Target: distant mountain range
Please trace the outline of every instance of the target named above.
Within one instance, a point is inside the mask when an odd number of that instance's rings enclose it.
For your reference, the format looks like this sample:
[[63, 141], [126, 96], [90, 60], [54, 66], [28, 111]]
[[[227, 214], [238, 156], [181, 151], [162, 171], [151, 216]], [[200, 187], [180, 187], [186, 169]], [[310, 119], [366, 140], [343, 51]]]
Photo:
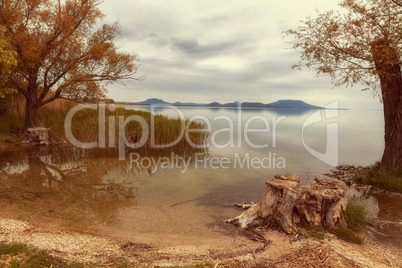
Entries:
[[[301, 100], [280, 100], [275, 102], [267, 104], [262, 103], [258, 102], [245, 102], [241, 103], [241, 108], [256, 108], [260, 109], [269, 108], [280, 108], [303, 109], [323, 109], [323, 107], [311, 105]], [[166, 102], [161, 99], [152, 98], [141, 102], [125, 102], [126, 104], [145, 105], [163, 105], [186, 106], [193, 106], [208, 107], [212, 107], [229, 108], [238, 107], [239, 102], [237, 102], [222, 104], [217, 102], [213, 102], [208, 104], [192, 103], [184, 103], [178, 102], [172, 103]]]

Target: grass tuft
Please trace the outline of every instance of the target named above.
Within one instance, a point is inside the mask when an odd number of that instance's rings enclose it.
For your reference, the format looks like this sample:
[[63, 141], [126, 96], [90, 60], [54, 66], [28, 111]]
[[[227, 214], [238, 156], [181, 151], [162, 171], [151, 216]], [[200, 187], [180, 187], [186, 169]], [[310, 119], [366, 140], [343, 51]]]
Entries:
[[359, 198], [353, 197], [348, 200], [348, 202], [345, 211], [345, 220], [348, 226], [352, 229], [356, 230], [360, 230], [364, 228], [367, 222], [369, 215], [369, 210], [366, 204], [362, 202]]
[[348, 226], [341, 226], [333, 230], [333, 234], [339, 238], [345, 241], [354, 243], [359, 244], [363, 244], [364, 241], [355, 231], [364, 229], [367, 223], [368, 218], [370, 213], [367, 204], [363, 202], [360, 198], [353, 197], [348, 200], [344, 214], [344, 219], [347, 225]]
[[25, 244], [15, 243], [11, 243], [13, 244], [0, 244], [0, 255], [10, 255], [14, 256], [19, 254], [22, 253], [27, 253], [30, 251], [27, 246], [23, 245]]
[[343, 226], [342, 226], [333, 230], [333, 233], [339, 238], [345, 241], [346, 241], [358, 244], [363, 244], [364, 240], [358, 235], [355, 232], [348, 228]]
[[74, 268], [84, 267], [82, 264], [74, 263], [69, 264], [58, 258], [52, 256], [45, 252], [30, 248], [23, 244], [17, 243], [12, 243], [8, 244], [2, 243], [0, 245], [0, 267], [18, 267], [22, 268], [51, 267]]

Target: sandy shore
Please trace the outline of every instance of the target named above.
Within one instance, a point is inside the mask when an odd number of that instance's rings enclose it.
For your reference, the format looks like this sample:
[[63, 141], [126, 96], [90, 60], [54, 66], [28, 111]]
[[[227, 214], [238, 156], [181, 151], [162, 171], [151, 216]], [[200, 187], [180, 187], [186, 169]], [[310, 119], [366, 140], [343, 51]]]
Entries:
[[100, 236], [96, 234], [53, 230], [47, 229], [45, 225], [39, 226], [32, 223], [10, 219], [0, 218], [0, 242], [15, 242], [24, 243], [29, 246], [44, 250], [53, 255], [69, 261], [88, 262], [96, 262], [119, 258], [123, 258], [133, 263], [150, 264], [154, 267], [190, 265], [210, 263], [217, 267], [248, 267], [258, 265], [263, 265], [267, 267], [302, 267], [306, 265], [322, 265], [322, 267], [402, 267], [402, 250], [379, 244], [367, 237], [363, 245], [351, 244], [337, 239], [330, 234], [327, 239], [321, 241], [291, 236], [275, 230], [268, 230], [263, 236], [273, 242], [265, 247], [262, 243], [255, 242], [243, 237], [235, 237], [232, 242], [214, 243], [183, 243], [145, 244], [113, 237]]

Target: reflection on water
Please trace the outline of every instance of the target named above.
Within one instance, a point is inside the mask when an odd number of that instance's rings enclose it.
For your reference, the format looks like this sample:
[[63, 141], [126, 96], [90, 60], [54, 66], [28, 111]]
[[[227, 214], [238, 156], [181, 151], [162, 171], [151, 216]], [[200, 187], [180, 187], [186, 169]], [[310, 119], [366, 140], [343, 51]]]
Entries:
[[[262, 112], [262, 111], [266, 111], [274, 114], [279, 116], [283, 115], [288, 116], [298, 116], [307, 114], [311, 114], [311, 112], [316, 110], [308, 109], [286, 108], [267, 108], [265, 109], [246, 107], [235, 108], [231, 107], [208, 107], [186, 106], [175, 106], [178, 110], [183, 111], [191, 111], [189, 110], [198, 111], [203, 110], [202, 114], [205, 114], [205, 110], [209, 112], [214, 113], [226, 114], [236, 110], [240, 109], [242, 113], [249, 113], [258, 114]], [[168, 114], [172, 112], [172, 106], [160, 105], [150, 106], [146, 106], [128, 105], [123, 108], [130, 109], [142, 110], [158, 114]], [[177, 117], [177, 114], [174, 114], [173, 117]]]
[[26, 211], [28, 216], [39, 215], [54, 218], [70, 219], [74, 224], [84, 219], [89, 219], [99, 221], [111, 221], [118, 208], [136, 205], [136, 188], [140, 182], [131, 177], [127, 171], [127, 167], [115, 165], [110, 159], [105, 158], [106, 151], [103, 155], [71, 149], [46, 147], [36, 147], [28, 149], [20, 149], [4, 152], [0, 154], [1, 183], [0, 187], [2, 194], [0, 198], [1, 203], [6, 204], [12, 208], [16, 207], [21, 210], [23, 216]]
[[[0, 204], [3, 214], [39, 221], [56, 222], [68, 227], [83, 230], [89, 229], [113, 235], [136, 239], [166, 241], [173, 239], [207, 238], [224, 239], [232, 231], [222, 224], [224, 220], [240, 213], [232, 204], [236, 203], [256, 201], [264, 194], [266, 187], [265, 182], [276, 174], [293, 173], [300, 175], [305, 184], [332, 168], [309, 154], [303, 145], [301, 137], [303, 121], [315, 111], [306, 110], [302, 113], [283, 109], [267, 110], [243, 109], [240, 115], [236, 109], [217, 109], [187, 108], [181, 110], [187, 118], [202, 115], [211, 122], [210, 147], [205, 151], [179, 147], [160, 150], [145, 149], [127, 152], [125, 161], [119, 161], [118, 152], [112, 149], [86, 150], [69, 147], [37, 147], [30, 149], [17, 148], [0, 152]], [[381, 112], [340, 111], [339, 122], [339, 143], [340, 163], [368, 165], [381, 157], [383, 137]], [[325, 152], [327, 122], [319, 122], [305, 130], [305, 142], [311, 147]], [[248, 132], [246, 140], [244, 129], [246, 124], [252, 129], [270, 129], [264, 132]], [[171, 117], [177, 117], [177, 112], [169, 108], [159, 111]], [[275, 162], [282, 158], [286, 161], [286, 167], [280, 168]], [[253, 144], [268, 145], [263, 148], [256, 148]], [[361, 120], [362, 116], [369, 116], [371, 121]], [[283, 117], [274, 130], [274, 122]], [[266, 161], [261, 165], [255, 164], [260, 160]], [[227, 131], [216, 132], [226, 127]], [[221, 158], [226, 160], [222, 165]]]
[[[384, 132], [383, 112], [375, 110], [339, 110], [339, 116], [330, 120], [325, 120], [325, 111], [321, 110], [323, 120], [310, 125], [303, 130], [303, 123], [317, 110], [301, 109], [256, 109], [182, 107], [177, 107], [186, 119], [202, 115], [205, 120], [196, 119], [203, 124], [207, 120], [211, 125], [210, 150], [213, 155], [225, 156], [229, 155], [250, 153], [261, 158], [273, 153], [286, 159], [287, 167], [286, 171], [302, 174], [309, 172], [319, 172], [334, 168], [313, 157], [306, 149], [305, 145], [320, 153], [326, 153], [327, 137], [327, 124], [337, 123], [338, 127], [339, 153], [339, 164], [369, 165], [380, 159], [384, 148]], [[176, 110], [169, 107], [154, 107], [154, 113], [160, 113], [175, 118], [181, 116]], [[125, 108], [152, 111], [150, 106], [125, 106]], [[249, 144], [267, 146], [263, 148], [257, 148]], [[265, 171], [270, 174], [270, 169]], [[246, 132], [246, 128], [251, 131]], [[305, 143], [303, 145], [302, 136]]]
[[[148, 239], [147, 234], [157, 238], [163, 234], [170, 238], [175, 237], [185, 238], [200, 237], [213, 238], [228, 232], [227, 227], [223, 226], [223, 221], [238, 211], [230, 205], [239, 199], [251, 201], [262, 193], [257, 190], [249, 189], [236, 179], [231, 179], [209, 170], [197, 172], [192, 168], [183, 173], [180, 168], [159, 166], [153, 162], [146, 168], [133, 165], [129, 158], [125, 161], [119, 161], [117, 150], [84, 150], [71, 147], [34, 147], [29, 149], [17, 148], [0, 152], [0, 203], [2, 214], [48, 224], [55, 223], [77, 230], [93, 231], [138, 239], [139, 234], [144, 235], [143, 239]], [[192, 151], [176, 148], [173, 157], [179, 157], [194, 167], [193, 158], [208, 155], [207, 151], [194, 150]], [[126, 152], [140, 155], [142, 159], [171, 159], [173, 150], [141, 151]]]
[[[85, 150], [72, 147], [33, 147], [31, 148], [17, 148], [0, 152], [0, 204], [3, 208], [3, 212], [10, 213], [25, 218], [44, 218], [67, 220], [69, 225], [85, 225], [90, 222], [94, 224], [98, 223], [113, 224], [119, 211], [124, 208], [136, 209], [138, 203], [138, 188], [147, 183], [140, 174], [144, 173], [151, 174], [160, 167], [151, 163], [147, 169], [135, 165], [131, 165], [129, 161], [118, 161], [117, 150]], [[137, 152], [144, 156], [153, 155], [151, 156], [166, 157], [171, 152], [160, 150], [156, 152], [144, 151]], [[191, 155], [187, 150], [176, 150], [175, 154], [184, 158]]]

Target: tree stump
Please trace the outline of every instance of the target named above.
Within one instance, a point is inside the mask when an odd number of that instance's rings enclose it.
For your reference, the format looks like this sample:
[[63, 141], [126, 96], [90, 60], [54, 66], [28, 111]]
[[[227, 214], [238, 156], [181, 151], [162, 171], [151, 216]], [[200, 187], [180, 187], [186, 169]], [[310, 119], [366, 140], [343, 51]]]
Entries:
[[284, 175], [276, 175], [274, 179], [266, 182], [267, 186], [267, 190], [265, 194], [258, 203], [251, 205], [242, 205], [247, 210], [237, 217], [224, 221], [233, 224], [242, 228], [249, 228], [255, 222], [260, 222], [266, 220], [269, 216], [273, 217], [285, 232], [292, 233], [297, 231], [297, 224], [303, 221], [312, 225], [319, 226], [325, 226], [329, 228], [333, 228], [341, 224], [341, 213], [344, 209], [346, 205], [348, 188], [340, 182], [316, 178], [309, 186], [300, 185], [300, 180], [299, 176], [290, 174]]
[[27, 131], [26, 138], [21, 142], [25, 145], [33, 145], [37, 144], [42, 145], [48, 145], [49, 143], [49, 128], [37, 127], [35, 128], [28, 128]]

